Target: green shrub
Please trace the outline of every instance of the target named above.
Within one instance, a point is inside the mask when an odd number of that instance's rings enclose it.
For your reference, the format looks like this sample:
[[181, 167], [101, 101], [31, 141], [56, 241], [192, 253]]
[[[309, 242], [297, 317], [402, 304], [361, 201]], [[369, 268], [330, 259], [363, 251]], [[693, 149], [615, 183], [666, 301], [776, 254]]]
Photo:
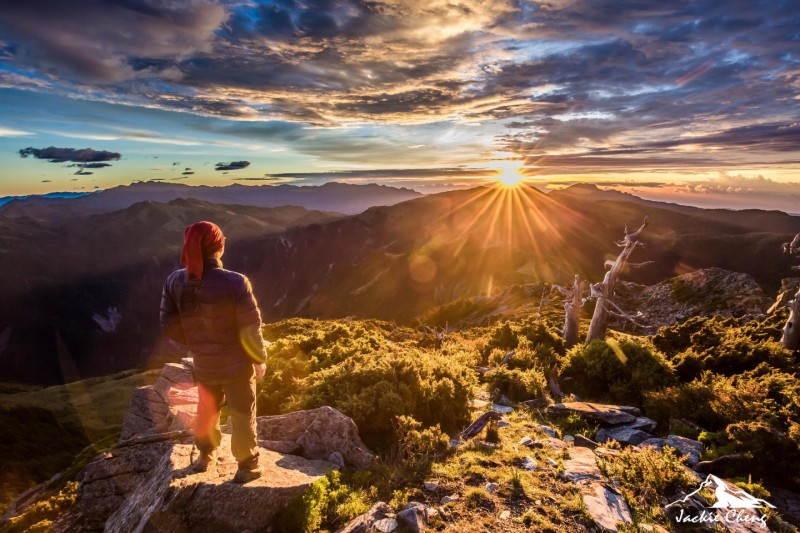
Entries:
[[772, 318], [744, 323], [735, 318], [710, 317], [693, 317], [682, 323], [662, 328], [653, 338], [654, 345], [665, 353], [674, 365], [677, 375], [681, 381], [687, 382], [699, 377], [702, 372], [707, 370], [717, 373], [730, 376], [753, 370], [765, 364], [770, 368], [791, 371], [798, 370], [796, 362], [788, 351], [784, 350], [778, 342], [778, 329]]
[[586, 345], [576, 346], [567, 353], [562, 372], [562, 377], [571, 379], [564, 381], [565, 389], [593, 399], [642, 405], [645, 392], [655, 390], [676, 382], [671, 367], [662, 355], [646, 346], [630, 340], [615, 341], [611, 339], [607, 341], [596, 340]]
[[278, 516], [276, 525], [279, 531], [285, 533], [310, 533], [318, 531], [323, 527], [331, 527], [335, 529], [357, 516], [364, 513], [368, 508], [361, 495], [341, 482], [341, 474], [337, 471], [330, 471], [322, 478], [313, 483], [304, 494], [292, 500]]
[[70, 481], [58, 492], [47, 498], [36, 502], [29, 506], [19, 515], [8, 519], [1, 528], [4, 533], [42, 531], [40, 532], [51, 531], [52, 522], [74, 505], [78, 494], [78, 482]]
[[287, 405], [288, 409], [302, 409], [330, 405], [352, 418], [358, 426], [362, 437], [370, 445], [382, 447], [390, 443], [392, 423], [397, 416], [409, 415], [426, 426], [438, 425], [448, 433], [463, 428], [469, 420], [468, 403], [476, 381], [474, 371], [462, 363], [440, 355], [409, 348], [390, 347], [380, 349], [368, 355], [356, 354], [335, 365], [311, 374], [302, 383]]
[[541, 370], [534, 368], [523, 370], [516, 368], [498, 367], [492, 369], [485, 374], [485, 378], [491, 390], [497, 389], [502, 394], [515, 401], [522, 401], [546, 396], [547, 382], [545, 377]]
[[492, 302], [487, 299], [477, 298], [462, 298], [457, 300], [441, 305], [430, 310], [417, 318], [414, 322], [435, 327], [451, 327], [464, 322], [476, 322], [482, 319], [494, 310], [495, 306]]
[[397, 437], [398, 457], [401, 463], [413, 471], [423, 470], [435, 459], [443, 455], [449, 448], [449, 437], [443, 433], [438, 425], [423, 429], [421, 423], [409, 416], [399, 416], [395, 422], [395, 432]]
[[662, 498], [671, 499], [678, 491], [692, 487], [695, 483], [687, 474], [681, 458], [675, 450], [666, 446], [663, 453], [648, 447], [640, 448], [630, 447], [622, 450], [616, 458], [600, 461], [601, 470], [607, 477], [618, 480], [623, 494], [628, 502], [633, 504], [636, 509], [646, 515], [660, 513]]

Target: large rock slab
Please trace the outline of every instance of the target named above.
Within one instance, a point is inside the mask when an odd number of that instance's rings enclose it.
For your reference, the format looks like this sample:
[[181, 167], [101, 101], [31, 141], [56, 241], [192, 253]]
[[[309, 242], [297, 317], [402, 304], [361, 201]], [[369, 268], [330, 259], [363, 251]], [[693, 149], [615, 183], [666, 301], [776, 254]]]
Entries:
[[646, 440], [653, 437], [649, 433], [629, 426], [621, 426], [623, 427], [601, 428], [596, 435], [596, 442], [603, 443], [614, 440], [622, 444], [637, 445]]
[[282, 415], [259, 417], [257, 429], [258, 438], [269, 441], [293, 441], [302, 447], [304, 457], [315, 459], [326, 459], [334, 452], [340, 452], [347, 463], [358, 468], [367, 468], [375, 458], [372, 452], [364, 445], [359, 436], [357, 427], [353, 420], [328, 405], [316, 409], [297, 411]]
[[575, 483], [589, 481], [602, 481], [604, 478], [597, 464], [597, 460], [594, 451], [588, 448], [580, 447], [573, 447], [569, 449], [569, 458], [564, 463], [564, 469], [562, 477]]
[[587, 420], [609, 426], [628, 424], [635, 422], [637, 418], [641, 413], [637, 408], [629, 406], [622, 406], [610, 405], [586, 402], [567, 402], [565, 403], [558, 403], [547, 407], [546, 414], [551, 417], [567, 416], [571, 414], [576, 414]]
[[650, 438], [643, 441], [638, 445], [652, 447], [662, 452], [664, 446], [669, 446], [675, 449], [686, 458], [686, 464], [693, 466], [699, 463], [703, 449], [703, 445], [698, 441], [675, 435], [669, 435], [666, 439], [658, 438]]
[[631, 524], [633, 521], [631, 512], [623, 497], [600, 483], [593, 483], [581, 489], [581, 495], [583, 503], [588, 513], [599, 527], [604, 530], [617, 532], [619, 524]]
[[134, 391], [129, 409], [124, 416], [120, 440], [124, 441], [138, 436], [155, 434], [192, 428], [196, 417], [198, 394], [191, 367], [192, 361], [188, 359], [179, 364], [171, 363], [165, 365], [159, 377], [153, 385], [139, 387]]
[[265, 471], [261, 478], [242, 485], [231, 482], [238, 465], [225, 451], [230, 449], [230, 436], [223, 435], [220, 455], [205, 473], [195, 473], [191, 467], [193, 446], [189, 443], [164, 441], [120, 448], [98, 458], [87, 466], [81, 487], [79, 500], [73, 512], [80, 516], [79, 528], [87, 530], [104, 530], [109, 532], [148, 531], [179, 533], [184, 532], [264, 530], [273, 522], [276, 516], [292, 498], [300, 494], [335, 465], [322, 461], [308, 460], [301, 457], [260, 450], [259, 464]]

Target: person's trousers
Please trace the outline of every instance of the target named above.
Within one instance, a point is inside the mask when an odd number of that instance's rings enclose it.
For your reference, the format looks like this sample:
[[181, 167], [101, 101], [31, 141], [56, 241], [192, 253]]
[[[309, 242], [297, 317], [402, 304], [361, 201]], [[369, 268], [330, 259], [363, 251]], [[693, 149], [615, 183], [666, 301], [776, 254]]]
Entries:
[[240, 467], [255, 468], [258, 463], [258, 452], [256, 438], [256, 383], [254, 369], [250, 366], [248, 372], [236, 377], [224, 380], [204, 381], [198, 384], [199, 399], [195, 431], [195, 443], [200, 452], [207, 455], [212, 453], [220, 444], [221, 434], [219, 426], [220, 410], [223, 400], [227, 400], [232, 431], [231, 450]]

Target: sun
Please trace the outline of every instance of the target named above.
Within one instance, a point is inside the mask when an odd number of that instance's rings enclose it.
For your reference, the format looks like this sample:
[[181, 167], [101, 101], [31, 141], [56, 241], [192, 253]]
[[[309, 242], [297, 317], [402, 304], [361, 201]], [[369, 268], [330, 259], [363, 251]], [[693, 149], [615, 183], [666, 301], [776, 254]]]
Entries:
[[520, 173], [521, 169], [517, 168], [514, 169], [505, 169], [498, 175], [495, 178], [501, 186], [509, 188], [518, 186], [518, 185], [527, 178]]

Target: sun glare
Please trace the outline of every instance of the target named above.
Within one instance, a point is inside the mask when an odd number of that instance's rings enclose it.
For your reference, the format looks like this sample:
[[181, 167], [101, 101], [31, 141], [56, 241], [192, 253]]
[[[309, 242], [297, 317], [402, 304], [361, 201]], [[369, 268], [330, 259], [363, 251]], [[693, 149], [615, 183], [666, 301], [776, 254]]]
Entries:
[[526, 178], [520, 173], [520, 169], [504, 169], [496, 178], [499, 184], [504, 187], [516, 187]]

